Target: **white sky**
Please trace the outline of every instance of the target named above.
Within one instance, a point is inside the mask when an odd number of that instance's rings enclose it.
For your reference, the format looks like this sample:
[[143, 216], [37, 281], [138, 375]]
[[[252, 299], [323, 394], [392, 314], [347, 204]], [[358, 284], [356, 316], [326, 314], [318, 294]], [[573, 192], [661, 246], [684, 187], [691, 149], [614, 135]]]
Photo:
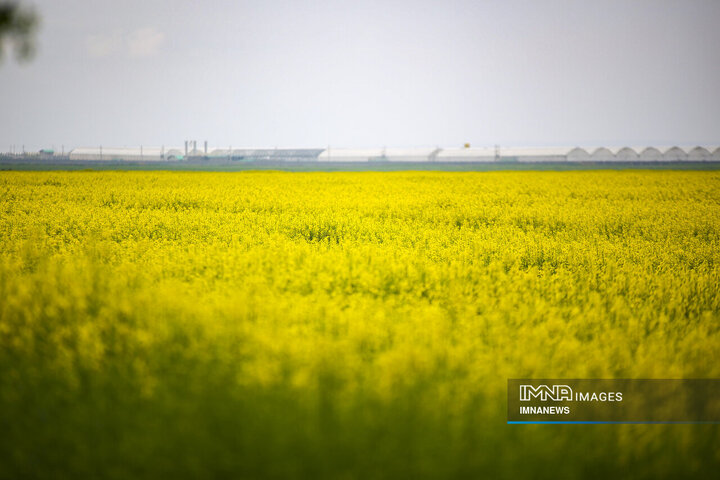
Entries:
[[0, 67], [0, 151], [24, 144], [26, 148], [90, 146], [182, 145], [184, 139], [208, 140], [212, 147], [408, 146], [511, 145], [619, 145], [720, 143], [720, 0], [540, 1], [423, 0], [345, 1], [35, 0], [42, 21], [36, 58], [20, 65], [6, 55]]

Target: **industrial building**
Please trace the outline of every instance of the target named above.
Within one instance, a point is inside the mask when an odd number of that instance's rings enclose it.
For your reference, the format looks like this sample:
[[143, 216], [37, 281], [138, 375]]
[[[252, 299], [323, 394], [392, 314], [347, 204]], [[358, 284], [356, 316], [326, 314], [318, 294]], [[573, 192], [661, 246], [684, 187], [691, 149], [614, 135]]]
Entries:
[[235, 162], [333, 162], [337, 163], [380, 162], [486, 163], [497, 162], [547, 163], [574, 162], [663, 162], [692, 161], [697, 162], [720, 161], [720, 148], [716, 145], [711, 146], [667, 147], [642, 146], [608, 147], [493, 147], [441, 148], [437, 147], [417, 148], [369, 148], [361, 149], [328, 147], [291, 149], [273, 148], [216, 149], [208, 150], [207, 142], [202, 150], [197, 148], [196, 142], [186, 142], [185, 148], [146, 147], [128, 148], [85, 147], [73, 149], [69, 154], [69, 160], [75, 161], [142, 162], [194, 161]]

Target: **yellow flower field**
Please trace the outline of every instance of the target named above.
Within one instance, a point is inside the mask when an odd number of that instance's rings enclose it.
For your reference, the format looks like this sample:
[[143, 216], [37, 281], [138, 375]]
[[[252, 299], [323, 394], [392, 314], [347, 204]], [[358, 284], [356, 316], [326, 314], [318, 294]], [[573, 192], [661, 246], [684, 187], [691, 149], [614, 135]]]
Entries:
[[720, 466], [719, 425], [505, 425], [507, 378], [720, 378], [720, 173], [685, 171], [285, 173], [115, 172], [0, 172], [0, 478], [446, 478], [703, 477]]

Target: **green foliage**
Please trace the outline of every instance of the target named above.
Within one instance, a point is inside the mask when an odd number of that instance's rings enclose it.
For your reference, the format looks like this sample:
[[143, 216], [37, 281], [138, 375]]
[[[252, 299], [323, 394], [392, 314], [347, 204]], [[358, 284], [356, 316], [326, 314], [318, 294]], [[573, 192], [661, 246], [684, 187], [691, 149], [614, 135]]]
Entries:
[[34, 10], [22, 7], [18, 1], [4, 1], [0, 3], [0, 59], [4, 52], [3, 46], [5, 41], [9, 40], [15, 50], [18, 59], [23, 60], [31, 58], [35, 51], [34, 38], [34, 34], [38, 25], [38, 17]]

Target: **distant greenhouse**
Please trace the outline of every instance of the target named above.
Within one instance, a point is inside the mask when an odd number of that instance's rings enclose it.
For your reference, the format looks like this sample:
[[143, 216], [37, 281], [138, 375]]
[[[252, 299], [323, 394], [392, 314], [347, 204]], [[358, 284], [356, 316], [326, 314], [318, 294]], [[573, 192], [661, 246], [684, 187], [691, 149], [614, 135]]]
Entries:
[[573, 150], [569, 147], [536, 147], [506, 148], [498, 147], [498, 154], [499, 160], [523, 162], [563, 162], [567, 161], [568, 154]]
[[651, 161], [655, 162], [662, 161], [663, 157], [662, 153], [659, 149], [652, 147], [647, 147], [640, 152], [640, 157], [639, 157], [641, 161]]
[[69, 154], [69, 160], [74, 161], [142, 162], [195, 162], [199, 161], [226, 162], [325, 162], [348, 163], [362, 162], [451, 163], [466, 163], [519, 162], [523, 163], [552, 162], [664, 162], [692, 161], [697, 162], [720, 161], [720, 149], [717, 145], [681, 147], [630, 146], [618, 147], [588, 146], [564, 147], [470, 147], [441, 148], [437, 147], [403, 148], [234, 148], [197, 149], [194, 145], [191, 149], [156, 147], [85, 147], [73, 149]]
[[688, 160], [693, 161], [707, 161], [711, 159], [711, 154], [707, 149], [698, 146], [694, 148], [688, 152]]
[[687, 160], [687, 152], [678, 147], [669, 147], [663, 154], [663, 159], [666, 161], [683, 161]]
[[576, 147], [569, 151], [567, 157], [567, 161], [572, 162], [583, 162], [590, 161], [591, 156], [589, 152], [585, 149], [580, 147]]
[[639, 157], [637, 150], [629, 147], [623, 147], [618, 150], [615, 154], [615, 161], [637, 161]]
[[145, 162], [213, 159], [218, 160], [251, 161], [315, 161], [324, 149], [215, 149], [208, 153], [199, 149], [192, 149], [185, 154], [181, 148], [146, 147], [132, 148], [83, 147], [72, 150], [69, 155], [70, 160], [87, 161], [114, 161]]
[[494, 162], [496, 159], [496, 154], [497, 152], [495, 148], [449, 148], [447, 149], [439, 149], [438, 153], [434, 156], [434, 161], [439, 162]]
[[119, 147], [106, 148], [108, 147], [83, 147], [81, 148], [76, 148], [70, 151], [69, 156], [69, 160], [92, 161], [119, 161], [150, 162], [165, 160], [166, 155], [163, 148], [151, 147], [131, 148]]
[[250, 161], [312, 161], [317, 160], [323, 149], [276, 149], [233, 149], [230, 156], [231, 160]]
[[318, 157], [318, 161], [323, 162], [361, 162], [386, 161], [387, 157], [385, 149], [380, 148], [372, 149], [355, 149], [329, 148], [322, 151]]
[[606, 162], [615, 161], [615, 155], [609, 148], [603, 147], [600, 147], [593, 149], [590, 157], [591, 161], [600, 162]]

